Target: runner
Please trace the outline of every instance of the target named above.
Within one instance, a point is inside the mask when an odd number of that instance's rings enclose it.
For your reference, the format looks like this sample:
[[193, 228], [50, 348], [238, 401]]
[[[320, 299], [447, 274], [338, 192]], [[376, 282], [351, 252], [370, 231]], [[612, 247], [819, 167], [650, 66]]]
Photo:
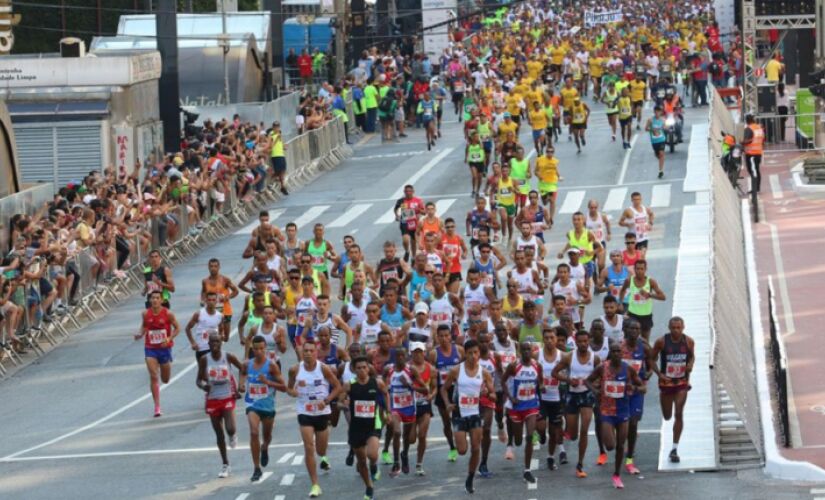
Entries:
[[465, 221], [466, 231], [466, 235], [470, 240], [471, 249], [475, 252], [475, 248], [480, 244], [479, 233], [483, 228], [489, 234], [492, 224], [492, 215], [490, 211], [486, 209], [487, 199], [481, 196], [477, 196], [475, 200], [475, 207], [467, 213]]
[[664, 175], [665, 149], [667, 145], [667, 141], [665, 131], [665, 119], [663, 109], [659, 106], [654, 107], [654, 116], [649, 118], [645, 126], [645, 131], [649, 132], [651, 144], [654, 154], [658, 161], [658, 178], [662, 179]]
[[234, 366], [241, 372], [245, 369], [234, 354], [222, 352], [222, 337], [217, 331], [210, 334], [208, 342], [210, 350], [208, 354], [198, 359], [198, 373], [196, 385], [206, 393], [205, 406], [206, 412], [209, 417], [217, 439], [217, 444], [222, 460], [222, 468], [218, 478], [228, 478], [231, 472], [226, 449], [225, 430], [229, 437], [229, 447], [235, 449], [237, 445], [236, 427], [234, 414], [235, 402], [241, 392], [245, 391], [243, 381], [236, 387], [230, 366]]
[[516, 191], [520, 185], [520, 182], [510, 177], [510, 164], [504, 164], [501, 168], [501, 177], [498, 178], [494, 189], [495, 197], [495, 201], [498, 207], [502, 237], [508, 236], [508, 244], [512, 243], [513, 233], [513, 223], [517, 212], [516, 199]]
[[[527, 259], [523, 250], [516, 250], [513, 255], [515, 264], [513, 268], [507, 272], [508, 280], [508, 287], [511, 279], [515, 281], [517, 285], [517, 291], [524, 301], [530, 301], [535, 302], [535, 300], [543, 295], [544, 289], [541, 279], [537, 270], [528, 267]], [[505, 310], [509, 302], [505, 299]]]
[[[631, 193], [631, 206], [625, 209], [622, 214], [618, 224], [633, 232], [635, 243], [635, 249], [643, 251], [642, 258], [644, 258], [644, 253], [648, 247], [648, 234], [652, 229], [654, 221], [654, 213], [650, 208], [643, 205], [642, 200], [642, 195], [638, 192]], [[626, 265], [630, 265], [626, 261]]]
[[[220, 333], [220, 327], [223, 321], [223, 316], [216, 308], [218, 300], [217, 293], [211, 292], [206, 294], [205, 299], [205, 307], [194, 313], [190, 320], [185, 327], [185, 333], [196, 356], [196, 360], [201, 358], [210, 351], [209, 342], [209, 338], [212, 332]], [[195, 334], [191, 331], [196, 328]]]
[[[607, 214], [599, 210], [599, 202], [594, 199], [588, 200], [588, 212], [585, 219], [585, 227], [593, 234], [595, 241], [599, 242], [601, 250], [597, 255], [598, 271], [600, 272], [605, 266], [605, 256], [607, 248], [607, 242], [611, 240], [612, 232], [609, 217]], [[592, 276], [595, 283], [598, 272]]]
[[225, 276], [220, 273], [220, 261], [215, 258], [211, 258], [208, 263], [209, 275], [202, 280], [201, 293], [201, 302], [206, 303], [208, 294], [214, 292], [217, 296], [216, 308], [223, 316], [219, 331], [223, 336], [224, 342], [228, 341], [230, 332], [233, 311], [231, 302], [239, 293], [238, 287], [233, 283], [231, 279]]
[[[539, 394], [543, 391], [543, 375], [542, 368], [533, 358], [534, 342], [529, 340], [520, 340], [519, 345], [520, 359], [515, 363], [509, 365], [502, 375], [502, 390], [507, 402], [508, 412], [508, 418], [512, 423], [512, 429], [516, 446], [521, 446], [523, 438], [526, 433], [527, 439], [524, 448], [524, 466], [523, 479], [530, 484], [536, 484], [536, 479], [530, 470], [533, 450], [532, 436], [536, 430], [536, 423], [540, 408]], [[527, 311], [532, 303], [528, 302], [525, 306]]]
[[424, 92], [422, 98], [418, 103], [416, 114], [419, 115], [425, 129], [425, 139], [427, 143], [427, 150], [429, 151], [435, 144], [437, 131], [436, 128], [435, 117], [438, 110], [438, 102], [431, 99], [430, 92]]
[[455, 294], [459, 291], [462, 279], [461, 268], [462, 270], [461, 261], [466, 259], [468, 251], [466, 244], [463, 239], [456, 232], [456, 224], [454, 218], [447, 218], [444, 222], [445, 232], [439, 244], [439, 249], [443, 254], [446, 259], [444, 272], [448, 275], [448, 287], [451, 293]]
[[569, 249], [578, 249], [580, 252], [580, 258], [581, 264], [585, 266], [586, 274], [586, 278], [593, 279], [598, 275], [598, 271], [595, 259], [603, 252], [603, 248], [599, 240], [591, 230], [587, 228], [585, 215], [581, 212], [576, 211], [572, 217], [572, 222], [573, 228], [566, 234], [567, 240], [562, 250], [558, 253], [557, 258], [562, 259]]
[[552, 118], [552, 108], [550, 108], [551, 114], [548, 118], [547, 109], [543, 107], [541, 101], [535, 100], [529, 112], [529, 120], [532, 130], [532, 135], [534, 147], [536, 151], [537, 156], [541, 156], [546, 142], [546, 131], [549, 122]]
[[464, 288], [460, 290], [459, 301], [464, 304], [464, 314], [462, 323], [463, 329], [466, 329], [468, 318], [470, 311], [475, 310], [486, 325], [486, 321], [488, 317], [489, 304], [497, 299], [492, 287], [482, 285], [480, 271], [472, 266], [467, 273], [467, 284]]
[[327, 279], [329, 279], [329, 272], [328, 261], [334, 261], [337, 256], [331, 243], [324, 238], [324, 224], [316, 223], [313, 229], [313, 239], [309, 240], [304, 243], [303, 253], [311, 258], [312, 269], [323, 275]]
[[[389, 391], [391, 414], [393, 457], [393, 465], [389, 476], [395, 478], [401, 473], [409, 474], [409, 449], [415, 438], [417, 410], [416, 401], [419, 391], [426, 399], [429, 395], [429, 386], [424, 383], [416, 369], [407, 365], [407, 351], [402, 347], [397, 347], [394, 352], [393, 364], [386, 367], [384, 371], [384, 378], [387, 382]], [[403, 435], [403, 450], [400, 451], [402, 437]]]
[[487, 166], [488, 162], [487, 155], [485, 148], [481, 143], [480, 135], [475, 133], [470, 136], [467, 144], [465, 148], [465, 157], [464, 162], [468, 164], [471, 175], [471, 197], [477, 197], [481, 188], [482, 179], [487, 175]]
[[565, 408], [566, 418], [565, 437], [573, 441], [578, 440], [578, 459], [576, 467], [576, 477], [581, 478], [587, 477], [583, 464], [588, 442], [588, 431], [593, 415], [593, 407], [595, 403], [595, 396], [586, 384], [586, 380], [602, 361], [590, 350], [589, 333], [585, 330], [578, 330], [575, 335], [576, 350], [564, 354], [561, 360], [553, 369], [552, 376], [558, 380], [568, 384], [567, 397]]
[[[600, 424], [597, 430], [608, 452], [615, 448], [615, 461], [612, 481], [615, 488], [620, 489], [624, 488], [620, 476], [624, 453], [624, 445], [628, 431], [628, 422], [630, 415], [630, 398], [637, 391], [644, 390], [644, 384], [635, 370], [622, 359], [622, 344], [612, 343], [609, 348], [609, 358], [596, 367], [586, 380], [587, 387], [594, 392], [599, 392], [599, 406], [601, 410]], [[598, 387], [594, 384], [600, 380]]]
[[604, 313], [600, 318], [605, 332], [605, 336], [609, 341], [616, 342], [622, 342], [626, 337], [624, 330], [624, 316], [619, 313], [619, 303], [613, 295], [607, 295], [603, 300], [603, 309]]
[[623, 149], [631, 149], [632, 126], [633, 112], [629, 89], [626, 87], [619, 91], [618, 108], [619, 109], [618, 116], [620, 125]]
[[480, 414], [480, 399], [483, 395], [495, 402], [495, 391], [492, 378], [479, 364], [480, 350], [478, 342], [469, 339], [464, 346], [465, 360], [456, 366], [449, 369], [440, 388], [440, 400], [446, 402], [445, 413], [452, 416], [452, 424], [457, 448], [456, 454], [465, 455], [470, 450], [467, 478], [465, 482], [465, 491], [470, 494], [475, 492], [473, 484], [475, 474], [480, 461], [480, 451], [482, 436], [482, 422]]
[[[487, 461], [492, 440], [491, 435], [492, 424], [497, 404], [497, 400], [492, 400], [485, 395], [481, 397], [480, 404], [480, 413], [482, 420], [482, 430], [481, 458], [478, 470], [479, 475], [484, 478], [489, 478], [494, 475], [488, 470]], [[479, 344], [480, 352], [479, 363], [481, 367], [493, 377], [495, 391], [497, 396], [501, 390], [501, 360], [497, 353], [493, 350], [491, 342], [492, 336], [486, 330], [482, 330], [478, 335], [477, 340]]]
[[171, 293], [175, 292], [175, 284], [173, 279], [171, 270], [163, 265], [161, 255], [158, 250], [152, 250], [148, 256], [148, 262], [147, 266], [143, 268], [144, 280], [144, 286], [142, 294], [146, 297], [145, 308], [148, 309], [152, 306], [150, 297], [152, 292], [159, 291], [162, 293], [162, 306], [167, 309], [171, 307], [170, 303]]
[[543, 156], [539, 156], [536, 161], [534, 168], [534, 174], [538, 180], [538, 188], [543, 204], [548, 207], [548, 213], [547, 224], [549, 224], [548, 229], [552, 227], [555, 215], [556, 199], [558, 190], [559, 176], [558, 166], [559, 160], [554, 156], [555, 152], [555, 148], [551, 145], [546, 148]]
[[[621, 250], [615, 249], [610, 251], [610, 257], [611, 265], [601, 270], [597, 283], [596, 288], [597, 293], [607, 293], [613, 300], [620, 312], [623, 312], [623, 303], [619, 301], [621, 288], [626, 279], [630, 276], [630, 270], [623, 262]], [[635, 252], [635, 242], [632, 251]], [[605, 327], [610, 331], [610, 325]]]
[[145, 336], [144, 348], [145, 362], [150, 378], [150, 387], [154, 404], [154, 418], [162, 415], [160, 403], [160, 383], [169, 383], [173, 359], [172, 350], [174, 339], [180, 332], [180, 327], [173, 313], [163, 306], [163, 296], [161, 290], [153, 290], [148, 296], [150, 307], [142, 313], [142, 323], [140, 332], [134, 336], [135, 341]]
[[[570, 315], [573, 321], [579, 328], [583, 325], [584, 319], [582, 316], [583, 306], [590, 303], [591, 299], [590, 292], [586, 288], [582, 281], [575, 281], [571, 279], [571, 269], [568, 264], [562, 263], [557, 266], [556, 280], [552, 287], [552, 295], [555, 303], [557, 295], [565, 298], [565, 312]], [[567, 252], [574, 252], [578, 249], [571, 249]]]
[[532, 171], [529, 158], [527, 158], [523, 147], [519, 145], [515, 150], [515, 156], [509, 160], [510, 170], [510, 175], [515, 184], [516, 191], [515, 196], [519, 210], [523, 208], [526, 202], [528, 194], [530, 190], [530, 180], [532, 175]]
[[[320, 328], [325, 326], [329, 329], [332, 336], [332, 342], [344, 349], [353, 342], [353, 335], [351, 330], [341, 317], [335, 314], [330, 313], [330, 298], [324, 294], [317, 297], [315, 304], [317, 308], [314, 315], [305, 317], [304, 323], [304, 327], [301, 333], [300, 339], [297, 343], [299, 346], [308, 340], [315, 339]], [[345, 337], [341, 339], [340, 332], [344, 333]]]
[[404, 197], [397, 200], [393, 210], [397, 221], [400, 223], [400, 228], [404, 250], [404, 261], [409, 262], [410, 254], [414, 259], [418, 247], [416, 245], [416, 236], [420, 217], [424, 215], [425, 211], [425, 206], [423, 201], [414, 195], [414, 187], [411, 185], [405, 185], [403, 189], [404, 193]]
[[581, 101], [580, 97], [575, 97], [573, 104], [570, 110], [571, 116], [571, 128], [577, 149], [577, 154], [581, 154], [581, 148], [586, 146], [586, 139], [585, 134], [587, 127], [587, 122], [591, 113], [589, 106], [585, 103]]
[[[590, 350], [602, 360], [607, 360], [609, 353], [609, 346], [608, 339], [604, 337], [605, 329], [601, 319], [594, 319], [591, 324], [590, 333]], [[596, 432], [597, 443], [599, 450], [599, 455], [595, 464], [601, 466], [607, 464], [608, 458], [602, 437], [601, 432]], [[596, 397], [596, 403], [594, 406], [594, 421], [596, 430], [600, 430], [601, 422], [600, 399]]]
[[622, 343], [622, 358], [634, 369], [641, 379], [643, 385], [630, 396], [630, 407], [625, 466], [627, 472], [633, 475], [637, 475], [641, 472], [634, 463], [635, 448], [638, 431], [638, 424], [643, 415], [644, 399], [648, 381], [652, 374], [651, 349], [647, 343], [640, 339], [641, 330], [638, 322], [634, 320], [627, 320], [625, 339]]
[[268, 357], [268, 342], [265, 337], [258, 335], [253, 338], [251, 343], [253, 356], [246, 363], [245, 369], [241, 374], [239, 386], [247, 389], [244, 398], [246, 405], [246, 414], [250, 432], [250, 448], [254, 469], [251, 482], [260, 481], [262, 474], [261, 467], [266, 467], [269, 462], [268, 449], [272, 439], [275, 414], [275, 399], [276, 391], [286, 391], [286, 385], [283, 380], [279, 366]]
[[453, 399], [453, 395], [451, 391], [445, 393], [441, 390], [450, 372], [465, 358], [464, 349], [456, 345], [452, 340], [449, 326], [443, 324], [437, 326], [436, 333], [437, 344], [429, 353], [429, 363], [435, 367], [438, 373], [438, 387], [439, 391], [435, 401], [442, 423], [444, 435], [450, 448], [448, 455], [448, 461], [453, 462], [457, 460], [458, 453], [454, 440], [453, 430], [450, 424], [450, 412], [448, 407]]
[[[416, 418], [410, 444], [414, 444], [417, 439], [417, 453], [415, 471], [416, 476], [426, 476], [423, 464], [427, 443], [427, 439], [430, 422], [433, 415], [432, 402], [437, 394], [437, 371], [427, 360], [427, 352], [428, 348], [424, 343], [410, 341], [410, 349], [412, 356], [411, 367], [417, 371], [421, 380], [420, 384], [416, 383], [412, 387], [419, 393], [416, 397]], [[428, 389], [426, 395], [422, 395], [424, 388]]]
[[642, 335], [648, 343], [653, 325], [653, 300], [666, 301], [666, 296], [659, 286], [656, 280], [647, 276], [647, 260], [641, 259], [634, 264], [634, 274], [626, 279], [620, 291], [621, 300], [628, 296], [627, 316], [638, 321], [641, 326]]
[[[398, 283], [406, 283], [411, 272], [410, 267], [405, 260], [399, 259], [396, 255], [396, 246], [394, 242], [389, 240], [384, 243], [383, 248], [384, 256], [377, 264], [374, 271], [378, 281], [378, 291], [379, 295], [383, 295], [390, 281], [394, 280]], [[404, 288], [401, 288], [401, 295], [403, 296]]]
[[673, 433], [673, 443], [669, 458], [671, 462], [678, 463], [680, 459], [678, 452], [678, 445], [683, 429], [683, 413], [688, 393], [691, 388], [689, 380], [695, 360], [693, 339], [684, 334], [684, 322], [682, 318], [675, 316], [670, 319], [668, 324], [669, 332], [656, 340], [653, 346], [650, 360], [654, 361], [651, 365], [652, 370], [656, 373], [659, 379], [660, 402], [663, 418], [668, 421], [674, 416]]
[[642, 118], [642, 112], [646, 98], [647, 85], [644, 80], [644, 74], [637, 73], [634, 80], [630, 82], [629, 86], [632, 105], [632, 113], [636, 123], [636, 131], [640, 130], [640, 125]]
[[366, 487], [364, 500], [372, 500], [374, 493], [374, 481], [380, 477], [380, 472], [377, 465], [381, 431], [384, 422], [388, 418], [385, 406], [389, 398], [386, 386], [383, 381], [379, 380], [372, 374], [370, 365], [366, 357], [360, 356], [353, 359], [352, 363], [355, 376], [345, 381], [340, 395], [339, 403], [348, 406], [351, 417], [348, 434], [348, 443], [357, 459], [357, 469]]
[[559, 380], [551, 376], [555, 367], [560, 361], [562, 356], [562, 351], [557, 348], [558, 341], [555, 329], [546, 327], [542, 329], [543, 339], [543, 349], [539, 357], [543, 379], [542, 388], [540, 395], [541, 403], [540, 417], [537, 423], [537, 430], [543, 437], [546, 431], [548, 448], [547, 453], [547, 469], [556, 471], [555, 450], [557, 445], [563, 445], [562, 434], [562, 406]]
[[341, 386], [333, 370], [316, 359], [316, 346], [314, 341], [308, 339], [301, 347], [301, 361], [290, 369], [287, 387], [287, 393], [296, 399], [296, 411], [304, 449], [304, 460], [312, 485], [309, 496], [313, 498], [319, 497], [322, 493], [318, 478], [316, 466], [315, 453], [320, 457], [320, 469], [327, 472], [331, 469], [326, 453], [329, 436], [329, 416], [331, 412], [330, 405], [338, 396], [341, 390]]

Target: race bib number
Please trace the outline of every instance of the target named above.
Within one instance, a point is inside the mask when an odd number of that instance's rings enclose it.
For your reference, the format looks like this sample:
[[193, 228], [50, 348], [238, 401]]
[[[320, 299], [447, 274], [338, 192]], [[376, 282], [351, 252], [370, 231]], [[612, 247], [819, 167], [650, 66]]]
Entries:
[[376, 405], [375, 401], [368, 401], [356, 400], [354, 403], [354, 412], [356, 418], [374, 418]]
[[493, 276], [489, 274], [486, 273], [482, 273], [482, 277], [481, 282], [483, 286], [488, 287], [492, 287], [494, 283]]
[[439, 378], [440, 382], [442, 385], [446, 382], [448, 375], [449, 372], [447, 371], [439, 371]]
[[437, 312], [435, 313], [431, 313], [431, 321], [441, 324], [450, 322], [450, 315], [447, 313], [441, 313]]
[[543, 379], [543, 384], [545, 388], [552, 387], [558, 387], [559, 383], [559, 381], [555, 378], [551, 376], [545, 376]]
[[634, 228], [638, 238], [642, 239], [646, 235], [647, 225], [645, 218], [637, 218], [635, 221]]
[[396, 279], [398, 278], [398, 274], [396, 270], [391, 270], [389, 271], [383, 271], [382, 274], [382, 279], [384, 283], [388, 282], [391, 279]]
[[[167, 331], [163, 329], [159, 330], [148, 330], [148, 336], [150, 344], [161, 344], [167, 341]], [[207, 338], [208, 341], [208, 335]]]
[[501, 354], [501, 359], [503, 366], [503, 368], [505, 368], [511, 364], [516, 361], [516, 355], [512, 353], [505, 353]]
[[535, 384], [531, 383], [520, 384], [517, 392], [517, 399], [522, 401], [534, 399], [536, 392]]
[[210, 332], [208, 331], [205, 331], [201, 332], [201, 340], [205, 342], [208, 342], [210, 334]]
[[323, 407], [323, 402], [309, 402], [304, 405], [304, 410], [306, 414], [313, 415], [317, 414], [321, 412]]
[[606, 381], [604, 385], [604, 389], [605, 395], [611, 398], [617, 399], [625, 397], [625, 382], [621, 381], [617, 381]]
[[269, 350], [268, 349], [267, 354], [268, 359], [274, 362], [277, 361], [278, 357], [276, 352], [273, 350]]
[[268, 388], [265, 384], [259, 383], [249, 383], [248, 386], [248, 392], [247, 392], [249, 399], [255, 401], [263, 399], [268, 396]]
[[668, 362], [666, 368], [666, 376], [669, 378], [684, 378], [686, 374], [686, 362]]
[[432, 114], [432, 109], [428, 108], [425, 108], [423, 114], [426, 117], [431, 117], [433, 113]]
[[208, 374], [210, 381], [217, 382], [224, 382], [228, 381], [229, 377], [229, 372], [228, 368], [220, 367], [218, 368], [214, 368], [209, 370]]
[[631, 359], [632, 360], [628, 360], [629, 366], [630, 366], [639, 374], [643, 365], [643, 360], [639, 360]]
[[312, 256], [312, 265], [316, 266], [320, 266], [324, 264], [326, 259], [322, 256]]
[[478, 407], [481, 399], [477, 396], [468, 394], [459, 394], [459, 405], [460, 409], [465, 410], [469, 410], [474, 409]]
[[414, 404], [413, 395], [407, 391], [402, 392], [395, 392], [392, 397], [393, 408], [406, 408], [411, 406]]

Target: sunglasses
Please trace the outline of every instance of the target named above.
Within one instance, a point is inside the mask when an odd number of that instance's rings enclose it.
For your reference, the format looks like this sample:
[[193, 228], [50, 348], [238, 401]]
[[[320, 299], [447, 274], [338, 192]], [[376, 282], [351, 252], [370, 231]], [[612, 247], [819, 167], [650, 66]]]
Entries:
[[425, 271], [425, 274], [429, 275], [433, 275], [434, 273], [434, 271]]
[[637, 242], [633, 241], [626, 241], [625, 243], [626, 245], [630, 244], [634, 244]]

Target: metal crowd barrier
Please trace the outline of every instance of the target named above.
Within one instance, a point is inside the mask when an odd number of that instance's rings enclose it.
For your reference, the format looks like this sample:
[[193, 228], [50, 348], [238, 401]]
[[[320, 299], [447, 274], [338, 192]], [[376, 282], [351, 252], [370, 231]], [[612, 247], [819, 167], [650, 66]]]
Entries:
[[[224, 201], [219, 210], [212, 192], [207, 198], [203, 214], [199, 214], [201, 224], [192, 225], [189, 212], [200, 208], [189, 199], [175, 206], [167, 215], [152, 218], [145, 226], [137, 225], [138, 233], [126, 241], [129, 246], [129, 256], [118, 271], [111, 264], [117, 262], [117, 246], [114, 239], [111, 248], [115, 255], [111, 262], [102, 263], [94, 247], [79, 249], [75, 254], [68, 257], [64, 266], [66, 276], [78, 281], [74, 287], [67, 284], [63, 301], [72, 304], [71, 310], [63, 316], [55, 316], [49, 324], [36, 319], [32, 323], [27, 306], [30, 283], [17, 292], [14, 301], [24, 309], [20, 330], [29, 332], [27, 336], [21, 337], [38, 356], [44, 353], [42, 340], [56, 346], [59, 337], [68, 337], [71, 330], [79, 329], [86, 323], [94, 321], [121, 301], [142, 290], [144, 285], [143, 271], [147, 255], [141, 235], [146, 230], [152, 241], [148, 250], [159, 249], [164, 265], [171, 268], [175, 264], [195, 255], [217, 240], [233, 232], [279, 198], [281, 187], [269, 173], [264, 190], [245, 197], [239, 196], [237, 183], [234, 178], [225, 186]], [[344, 124], [340, 118], [335, 118], [320, 128], [289, 140], [286, 144], [287, 172], [286, 185], [294, 188], [309, 182], [322, 171], [332, 168], [352, 153], [345, 141]], [[18, 366], [23, 358], [3, 344], [0, 348], [0, 376], [6, 376], [5, 360]], [[174, 219], [175, 230], [170, 232], [170, 217]]]
[[791, 437], [788, 400], [788, 386], [787, 359], [783, 340], [778, 325], [778, 320], [776, 312], [776, 297], [771, 276], [768, 276], [768, 304], [770, 339], [770, 348], [773, 365], [773, 376], [777, 394], [777, 401], [780, 419], [780, 429], [782, 436], [782, 444], [786, 447], [791, 447]]

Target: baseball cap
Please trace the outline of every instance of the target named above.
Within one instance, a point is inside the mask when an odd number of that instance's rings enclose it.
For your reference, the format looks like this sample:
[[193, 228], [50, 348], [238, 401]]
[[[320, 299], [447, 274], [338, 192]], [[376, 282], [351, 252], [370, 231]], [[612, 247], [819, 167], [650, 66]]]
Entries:
[[577, 255], [581, 253], [579, 249], [577, 248], [570, 248], [569, 250], [568, 248], [567, 254], [575, 254]]
[[504, 118], [511, 118], [511, 116], [510, 112], [505, 112], [503, 115]]
[[426, 351], [426, 344], [422, 342], [410, 342], [409, 347], [411, 352], [418, 350]]
[[420, 313], [428, 314], [429, 312], [429, 308], [427, 304], [423, 302], [420, 302], [415, 305], [414, 312], [416, 315]]

